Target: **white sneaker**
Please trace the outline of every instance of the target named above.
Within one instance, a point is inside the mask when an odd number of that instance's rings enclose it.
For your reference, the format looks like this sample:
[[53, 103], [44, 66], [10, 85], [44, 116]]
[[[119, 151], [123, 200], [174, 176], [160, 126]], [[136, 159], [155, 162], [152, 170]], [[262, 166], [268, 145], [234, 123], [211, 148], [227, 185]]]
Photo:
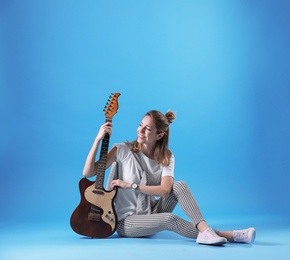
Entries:
[[256, 232], [254, 228], [247, 228], [249, 229], [239, 230], [234, 230], [233, 232], [233, 236], [234, 242], [241, 243], [250, 243], [254, 242], [255, 238]]
[[208, 228], [204, 231], [199, 233], [197, 237], [196, 242], [200, 244], [215, 245], [221, 245], [226, 243], [227, 241], [227, 239], [223, 237], [218, 236], [212, 228]]

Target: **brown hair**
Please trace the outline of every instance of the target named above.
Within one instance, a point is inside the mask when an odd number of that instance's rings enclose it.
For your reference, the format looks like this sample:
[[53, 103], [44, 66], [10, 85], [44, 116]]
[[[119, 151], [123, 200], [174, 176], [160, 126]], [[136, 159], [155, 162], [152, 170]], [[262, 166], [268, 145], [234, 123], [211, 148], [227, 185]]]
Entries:
[[[154, 159], [161, 164], [165, 166], [169, 166], [169, 161], [172, 154], [170, 150], [168, 149], [169, 135], [169, 126], [173, 121], [175, 118], [175, 113], [171, 111], [168, 111], [165, 115], [160, 112], [156, 110], [152, 110], [148, 112], [147, 112], [144, 117], [146, 116], [150, 116], [153, 120], [157, 129], [157, 133], [164, 133], [163, 137], [158, 140], [157, 139], [156, 145], [154, 151]], [[142, 146], [136, 140], [131, 143], [131, 150], [134, 152], [139, 152], [142, 150]]]

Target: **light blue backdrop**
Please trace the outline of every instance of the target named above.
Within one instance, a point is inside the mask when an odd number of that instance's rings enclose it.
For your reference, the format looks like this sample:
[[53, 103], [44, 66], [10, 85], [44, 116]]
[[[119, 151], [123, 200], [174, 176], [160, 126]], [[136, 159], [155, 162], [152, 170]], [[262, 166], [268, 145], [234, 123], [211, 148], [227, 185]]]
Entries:
[[105, 119], [102, 111], [110, 92], [120, 92], [119, 109], [113, 120], [114, 130], [110, 143], [134, 139], [139, 122], [146, 111], [152, 109], [176, 111], [177, 117], [171, 128], [171, 148], [176, 158], [176, 180], [187, 180], [206, 217], [242, 215], [246, 217], [261, 213], [262, 217], [272, 214], [289, 216], [290, 126], [290, 93], [289, 86], [290, 52], [289, 1], [244, 0], [237, 1], [100, 1], [54, 0], [50, 1], [22, 0], [0, 0], [0, 52], [1, 161], [1, 180], [0, 185], [1, 205], [0, 224], [15, 223], [42, 223], [51, 221], [64, 225], [69, 225], [69, 217], [79, 201], [78, 183], [87, 153], [100, 126]]

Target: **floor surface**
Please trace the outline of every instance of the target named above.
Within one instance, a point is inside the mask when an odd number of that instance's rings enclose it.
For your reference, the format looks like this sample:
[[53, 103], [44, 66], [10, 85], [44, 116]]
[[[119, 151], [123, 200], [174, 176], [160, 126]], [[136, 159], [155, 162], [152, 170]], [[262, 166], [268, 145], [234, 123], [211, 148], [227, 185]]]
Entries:
[[69, 225], [33, 225], [22, 227], [16, 225], [12, 226], [7, 226], [1, 225], [0, 234], [0, 260], [28, 260], [51, 259], [55, 260], [62, 259], [80, 260], [93, 259], [163, 259], [230, 259], [290, 259], [290, 227], [289, 222], [274, 217], [266, 219], [258, 217], [252, 220], [222, 220], [210, 221], [221, 229], [228, 229], [228, 227], [234, 225], [239, 228], [249, 227], [249, 222], [254, 225], [257, 231], [256, 241], [252, 244], [244, 244], [228, 243], [223, 246], [214, 246], [198, 245], [193, 241], [168, 231], [161, 232], [149, 238], [122, 238], [115, 234], [108, 238], [104, 239], [93, 239], [81, 237], [73, 232]]

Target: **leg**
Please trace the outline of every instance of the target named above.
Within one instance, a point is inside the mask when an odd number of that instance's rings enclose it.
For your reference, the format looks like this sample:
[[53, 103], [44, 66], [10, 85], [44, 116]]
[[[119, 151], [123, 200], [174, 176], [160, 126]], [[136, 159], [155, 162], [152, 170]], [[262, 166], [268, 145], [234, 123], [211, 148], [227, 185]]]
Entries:
[[[178, 202], [182, 209], [187, 216], [192, 220], [194, 227], [200, 227], [205, 229], [207, 226], [202, 215], [198, 206], [193, 196], [185, 182], [181, 181], [173, 183], [173, 187], [170, 195], [166, 198], [161, 198], [153, 208], [152, 213], [172, 212], [177, 204]], [[202, 231], [204, 230], [199, 230]]]
[[242, 230], [226, 231], [215, 231], [219, 236], [224, 237], [230, 242], [243, 243], [253, 243], [255, 239], [256, 233], [255, 229], [253, 228], [249, 228], [247, 229]]
[[[217, 236], [213, 230], [209, 228], [203, 217], [195, 200], [187, 186], [184, 182], [175, 182], [171, 194], [166, 198], [161, 198], [152, 209], [152, 214], [148, 215], [135, 215], [129, 216], [122, 220], [118, 224], [117, 231], [120, 236], [135, 237], [140, 237], [149, 236], [164, 230], [170, 230], [186, 237], [196, 239], [198, 243], [209, 244], [215, 244], [217, 245], [226, 243], [226, 238], [230, 241], [249, 243], [254, 241], [255, 235], [255, 229], [250, 229], [239, 231], [222, 231], [218, 232], [220, 236]], [[192, 223], [178, 217], [171, 213], [179, 201], [182, 209], [192, 221]], [[238, 237], [238, 241], [234, 239]]]
[[204, 220], [202, 215], [197, 204], [186, 183], [181, 181], [174, 183], [172, 192], [176, 199], [180, 204], [184, 212], [190, 217], [194, 224], [200, 232], [197, 239], [197, 243], [214, 244], [222, 244], [226, 242], [226, 240], [230, 242], [248, 243], [252, 243], [255, 239], [255, 229], [251, 228], [243, 230], [225, 231], [220, 231], [216, 232], [210, 228]]
[[215, 230], [215, 231], [219, 236], [224, 237], [230, 242], [234, 242], [233, 237], [233, 231], [219, 231]]
[[[167, 198], [160, 198], [152, 209], [152, 214], [148, 215], [135, 215], [129, 216], [119, 222], [117, 230], [118, 234], [122, 236], [133, 237], [140, 237], [149, 236], [164, 230], [170, 230], [186, 237], [195, 239], [200, 231], [196, 228], [197, 224], [204, 222], [200, 211], [196, 203], [187, 186], [183, 181], [174, 183], [172, 191]], [[192, 220], [194, 224], [179, 217], [171, 213], [179, 201], [183, 210]]]
[[172, 231], [182, 236], [194, 239], [198, 236], [198, 231], [191, 222], [185, 220], [171, 213], [155, 213], [157, 214], [141, 215], [132, 215], [125, 218], [121, 220], [118, 224], [117, 231], [120, 236], [133, 237], [144, 237], [152, 235], [157, 233], [161, 231], [168, 230]]
[[178, 201], [181, 207], [186, 215], [192, 220], [195, 232], [197, 232], [198, 236], [194, 237], [198, 243], [219, 245], [223, 244], [228, 241], [223, 237], [218, 236], [211, 228], [209, 228], [203, 217], [197, 204], [191, 192], [184, 181], [174, 182], [173, 186], [172, 191], [168, 198], [161, 198], [160, 200], [154, 208], [152, 212], [157, 212], [172, 211], [177, 203]]

